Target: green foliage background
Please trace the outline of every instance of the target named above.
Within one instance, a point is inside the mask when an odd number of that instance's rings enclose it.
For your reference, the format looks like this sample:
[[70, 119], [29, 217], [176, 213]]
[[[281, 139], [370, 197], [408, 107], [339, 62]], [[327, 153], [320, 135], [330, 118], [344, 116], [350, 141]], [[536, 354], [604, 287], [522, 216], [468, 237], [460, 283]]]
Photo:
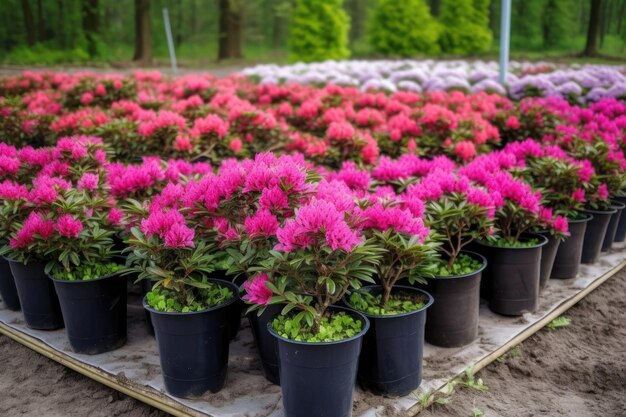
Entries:
[[[256, 62], [283, 62], [289, 60], [314, 60], [330, 58], [392, 56], [434, 56], [443, 53], [448, 56], [468, 55], [481, 57], [493, 55], [497, 50], [500, 20], [500, 0], [247, 0], [243, 2], [243, 35], [245, 60]], [[0, 0], [0, 64], [43, 65], [74, 63], [113, 63], [130, 61], [133, 55], [134, 41], [134, 0], [97, 0], [100, 26], [95, 53], [89, 54], [80, 11], [87, 0]], [[546, 59], [582, 51], [586, 36], [590, 5], [590, 0], [513, 0], [511, 45], [513, 57]], [[153, 50], [157, 63], [166, 63], [168, 55], [161, 8], [169, 8], [177, 55], [183, 65], [206, 65], [215, 61], [217, 54], [219, 0], [150, 0]], [[616, 56], [626, 56], [626, 0], [602, 0], [599, 52]], [[28, 46], [23, 11], [23, 1], [28, 1], [32, 12], [37, 37], [35, 46]]]
[[301, 61], [308, 62], [329, 59], [344, 59], [350, 57], [350, 52], [348, 48], [348, 35], [350, 20], [346, 12], [343, 8], [343, 0], [296, 0], [291, 21], [291, 29], [289, 39], [289, 57], [291, 61]]
[[439, 26], [430, 14], [429, 8], [424, 0], [379, 0], [373, 10], [369, 28], [370, 43], [375, 52], [385, 55], [395, 55], [407, 57], [423, 54], [435, 54], [441, 51], [438, 44]]

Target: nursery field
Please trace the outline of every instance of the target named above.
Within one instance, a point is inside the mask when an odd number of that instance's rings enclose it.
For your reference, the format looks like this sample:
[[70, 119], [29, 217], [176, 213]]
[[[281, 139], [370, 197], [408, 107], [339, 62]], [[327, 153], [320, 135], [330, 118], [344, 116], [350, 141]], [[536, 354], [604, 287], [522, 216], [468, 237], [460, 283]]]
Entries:
[[[513, 62], [506, 85], [497, 84], [497, 66], [487, 61], [397, 61], [349, 61], [254, 67], [221, 78], [201, 72], [172, 77], [151, 70], [122, 74], [79, 72], [25, 72], [0, 78], [0, 332], [81, 373], [176, 415], [230, 416], [413, 415], [434, 402], [426, 412], [514, 415], [511, 407], [528, 397], [528, 387], [509, 398], [504, 392], [522, 375], [529, 387], [539, 378], [548, 394], [532, 406], [543, 407], [560, 392], [560, 404], [568, 398], [581, 415], [619, 415], [624, 405], [611, 392], [623, 365], [618, 357], [598, 358], [599, 329], [609, 339], [619, 334], [614, 316], [600, 324], [595, 311], [571, 324], [595, 335], [571, 353], [581, 360], [563, 362], [573, 336], [561, 314], [599, 287], [611, 285], [623, 299], [623, 268], [626, 258], [626, 67]], [[572, 370], [593, 365], [590, 385], [601, 387], [608, 400], [595, 410]], [[484, 394], [473, 372], [497, 361], [481, 374], [494, 376], [496, 394]], [[7, 412], [16, 414], [35, 406], [8, 391]], [[533, 337], [520, 348], [515, 346], [549, 323], [566, 327]], [[446, 393], [466, 387], [447, 404]], [[553, 343], [547, 356], [532, 352]], [[25, 374], [17, 370], [6, 375], [25, 381]], [[43, 396], [64, 396], [53, 387]], [[621, 309], [619, 302], [607, 301], [607, 308]], [[0, 349], [14, 345], [2, 337]], [[141, 406], [134, 413], [152, 413]]]

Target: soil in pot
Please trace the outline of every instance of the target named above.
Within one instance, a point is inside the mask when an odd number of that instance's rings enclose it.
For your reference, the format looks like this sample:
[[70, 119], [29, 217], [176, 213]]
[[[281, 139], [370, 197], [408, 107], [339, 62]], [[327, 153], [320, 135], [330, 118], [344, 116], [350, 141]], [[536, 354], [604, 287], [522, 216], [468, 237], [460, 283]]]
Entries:
[[541, 235], [532, 233], [524, 233], [514, 247], [501, 246], [479, 242], [484, 248], [483, 254], [487, 259], [488, 264], [485, 273], [490, 290], [489, 305], [490, 309], [496, 313], [509, 316], [517, 316], [529, 312], [534, 312], [538, 307], [541, 258], [542, 246], [547, 245], [547, 238]]
[[561, 239], [554, 236], [548, 231], [539, 231], [538, 234], [545, 236], [548, 240], [547, 244], [542, 247], [540, 273], [540, 290], [544, 289], [548, 284], [559, 246], [561, 242]]
[[226, 288], [230, 291], [230, 298], [213, 307], [198, 311], [188, 312], [175, 312], [159, 311], [148, 305], [149, 293], [144, 300], [144, 306], [150, 313], [157, 341], [160, 360], [166, 391], [171, 395], [182, 398], [196, 398], [209, 391], [215, 393], [221, 390], [225, 383], [228, 363], [230, 331], [230, 309], [236, 299], [237, 286], [227, 281], [211, 279], [210, 282], [214, 283], [222, 290]]
[[568, 225], [570, 236], [563, 240], [559, 245], [551, 273], [550, 278], [555, 279], [568, 279], [575, 278], [578, 274], [580, 267], [585, 233], [589, 222], [594, 217], [588, 214], [579, 219], [568, 219]]
[[266, 306], [262, 314], [258, 315], [258, 311], [253, 311], [247, 315], [253, 335], [261, 360], [265, 378], [273, 384], [280, 385], [280, 381], [278, 363], [277, 342], [275, 337], [271, 335], [268, 329], [268, 323], [281, 312], [284, 306], [276, 304]]
[[[620, 213], [614, 241], [617, 242], [624, 242], [626, 239], [626, 209]], [[622, 204], [626, 204], [626, 196], [618, 196], [614, 199]]]
[[361, 354], [359, 361], [358, 380], [361, 386], [375, 394], [395, 397], [407, 395], [421, 385], [424, 342], [424, 331], [426, 320], [426, 311], [434, 300], [428, 293], [413, 287], [399, 286], [393, 287], [387, 310], [379, 307], [382, 290], [382, 286], [366, 286], [354, 293], [344, 301], [350, 307], [365, 315], [370, 322], [370, 328], [364, 337]]
[[72, 350], [77, 353], [91, 355], [98, 354], [114, 350], [124, 345], [127, 337], [127, 293], [126, 289], [127, 279], [113, 268], [109, 268], [110, 274], [94, 279], [90, 277], [80, 278], [82, 272], [76, 271], [76, 279], [60, 279], [62, 275], [54, 274], [50, 275], [58, 295], [68, 337]]
[[360, 324], [360, 328], [352, 337], [330, 342], [307, 342], [293, 340], [281, 335], [274, 328], [273, 321], [268, 324], [268, 330], [277, 340], [284, 417], [318, 417], [322, 416], [349, 417], [352, 412], [353, 394], [356, 378], [362, 339], [369, 327], [368, 319], [360, 313], [340, 307], [331, 307], [330, 311], [337, 316], [342, 312]]
[[617, 210], [611, 217], [608, 225], [604, 240], [602, 244], [601, 251], [603, 252], [607, 251], [611, 249], [616, 236], [618, 224], [621, 217], [623, 211], [626, 205], [616, 200], [611, 200], [611, 208]]
[[597, 210], [586, 210], [585, 212], [592, 215], [593, 217], [588, 224], [583, 243], [581, 262], [585, 264], [591, 264], [596, 263], [599, 258], [603, 241], [606, 235], [609, 223], [612, 217], [617, 211], [615, 208], [610, 210], [603, 211]]
[[20, 262], [9, 260], [10, 267], [14, 277], [22, 311], [27, 325], [32, 329], [43, 330], [54, 330], [64, 327], [63, 319], [56, 291], [54, 285], [45, 273], [45, 263], [41, 262], [31, 262], [24, 264]]
[[7, 260], [0, 258], [0, 298], [4, 304], [5, 307], [13, 311], [20, 311], [20, 304], [16, 286], [11, 269]]
[[483, 272], [487, 265], [486, 259], [481, 255], [474, 252], [464, 251], [460, 254], [471, 257], [479, 266], [473, 271], [456, 275], [442, 275], [427, 279], [427, 284], [418, 286], [433, 296], [434, 301], [428, 312], [428, 318], [426, 322], [425, 333], [426, 341], [434, 345], [444, 347], [457, 347], [464, 346], [474, 341], [478, 335], [479, 310], [480, 306], [480, 285]]

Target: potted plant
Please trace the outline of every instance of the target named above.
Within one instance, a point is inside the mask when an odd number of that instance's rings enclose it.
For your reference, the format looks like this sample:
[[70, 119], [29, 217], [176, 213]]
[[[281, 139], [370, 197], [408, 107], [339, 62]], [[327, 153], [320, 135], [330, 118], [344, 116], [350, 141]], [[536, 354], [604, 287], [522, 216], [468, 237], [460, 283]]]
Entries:
[[588, 160], [594, 170], [594, 175], [588, 183], [586, 190], [585, 213], [593, 216], [588, 225], [583, 244], [582, 263], [595, 263], [599, 256], [603, 242], [606, 236], [611, 218], [619, 215], [617, 208], [611, 207], [611, 198], [617, 196], [624, 187], [625, 181], [624, 167], [626, 163], [623, 153], [617, 145], [599, 135], [589, 136], [581, 133], [564, 142], [568, 152], [576, 158]]
[[[105, 189], [101, 187], [102, 194], [96, 193], [95, 185], [90, 191], [83, 189], [71, 189], [61, 192], [54, 204], [55, 209], [44, 217], [53, 221], [55, 233], [46, 239], [36, 242], [42, 252], [49, 261], [44, 269], [53, 283], [58, 295], [69, 341], [74, 352], [84, 354], [97, 354], [114, 350], [125, 344], [127, 335], [126, 308], [127, 293], [125, 277], [121, 275], [123, 262], [114, 248], [115, 243], [112, 238], [118, 229], [110, 212], [115, 209], [106, 195]], [[99, 181], [94, 178], [89, 181]]]
[[[292, 215], [295, 208], [303, 202], [307, 201], [315, 190], [320, 177], [318, 173], [310, 170], [296, 157], [286, 155], [277, 157], [270, 153], [262, 153], [241, 162], [228, 161], [221, 165], [216, 175], [207, 176], [195, 183], [188, 183], [185, 194], [199, 197], [189, 202], [190, 208], [205, 227], [198, 228], [216, 233], [220, 247], [228, 253], [229, 263], [228, 274], [238, 286], [249, 286], [253, 274], [249, 274], [249, 269], [268, 257], [270, 252], [278, 243], [276, 231]], [[247, 315], [259, 353], [266, 379], [275, 384], [279, 384], [278, 359], [276, 353], [276, 341], [267, 330], [267, 323], [281, 310], [279, 305], [271, 305], [257, 312], [249, 312]], [[319, 189], [329, 193], [344, 192], [345, 187], [338, 191], [333, 188], [342, 184], [324, 182]], [[240, 311], [233, 314], [233, 320], [240, 319]], [[244, 295], [243, 300], [247, 301], [248, 297]], [[234, 326], [239, 327], [238, 321]]]
[[584, 207], [580, 198], [580, 194], [595, 172], [588, 162], [575, 160], [567, 156], [563, 150], [555, 146], [548, 147], [529, 139], [523, 142], [511, 144], [504, 149], [514, 154], [523, 165], [514, 169], [513, 174], [522, 178], [542, 195], [541, 203], [545, 208], [540, 211], [541, 227], [532, 231], [543, 235], [548, 239], [548, 243], [542, 247], [540, 282], [540, 288], [544, 288], [551, 276], [565, 278], [576, 275], [579, 267], [583, 238], [590, 216], [583, 214]]
[[585, 213], [593, 216], [588, 225], [583, 242], [581, 262], [585, 264], [592, 264], [597, 262], [600, 254], [603, 242], [604, 242], [611, 219], [618, 211], [616, 206], [612, 206], [607, 185], [608, 184], [604, 183], [598, 186], [593, 194], [588, 195], [586, 205]]
[[423, 277], [431, 275], [437, 265], [436, 244], [429, 239], [429, 229], [424, 226], [422, 218], [415, 216], [396, 199], [385, 198], [372, 203], [368, 202], [361, 215], [364, 236], [380, 248], [382, 256], [380, 262], [375, 265], [379, 285], [366, 286], [352, 292], [344, 303], [368, 317], [371, 326], [364, 338], [359, 362], [358, 379], [361, 386], [379, 395], [394, 396], [404, 396], [416, 389], [421, 384], [426, 312], [434, 300], [428, 293], [412, 286], [398, 285], [401, 280], [406, 280], [412, 285], [418, 281], [423, 282]]
[[210, 278], [223, 253], [210, 238], [195, 234], [193, 219], [186, 218], [174, 202], [172, 206], [152, 207], [149, 213], [141, 222], [141, 226], [131, 228], [132, 236], [126, 241], [129, 245], [127, 263], [129, 267], [125, 272], [138, 274], [138, 278], [155, 281], [154, 285], [144, 298], [143, 303], [145, 309], [149, 311], [154, 327], [166, 390], [171, 395], [184, 398], [198, 397], [208, 391], [217, 392], [223, 387], [226, 378], [229, 350], [231, 305], [236, 302], [238, 288], [231, 282]]
[[423, 288], [434, 297], [434, 305], [429, 309], [426, 325], [426, 340], [434, 345], [446, 347], [464, 346], [475, 340], [478, 335], [481, 277], [487, 263], [482, 255], [465, 249], [474, 241], [484, 238], [490, 233], [493, 223], [494, 203], [490, 195], [482, 188], [472, 184], [467, 177], [451, 172], [436, 170], [422, 178], [420, 182], [409, 187], [404, 196], [407, 203], [420, 209], [424, 204], [414, 204], [424, 199], [426, 223], [440, 244], [436, 249], [440, 256], [434, 276], [426, 278], [426, 284]]
[[368, 318], [358, 312], [333, 305], [342, 299], [350, 288], [359, 289], [363, 281], [373, 283], [372, 276], [381, 256], [381, 250], [369, 240], [364, 242], [349, 214], [339, 209], [331, 202], [315, 198], [299, 207], [293, 216], [277, 231], [278, 245], [269, 253], [270, 258], [251, 268], [252, 272], [265, 273], [269, 278], [265, 285], [253, 285], [248, 288], [269, 288], [274, 295], [269, 300], [266, 295], [264, 304], [286, 304], [281, 313], [268, 324], [269, 331], [277, 340], [280, 376], [283, 398], [283, 407], [286, 416], [350, 415], [362, 339], [369, 326]]
[[513, 177], [507, 171], [497, 171], [490, 174], [485, 181], [485, 185], [491, 194], [497, 199], [494, 221], [495, 233], [484, 240], [476, 242], [481, 246], [481, 252], [487, 259], [488, 264], [485, 276], [487, 280], [486, 295], [491, 310], [499, 314], [516, 316], [528, 312], [534, 312], [538, 306], [542, 248], [549, 241], [546, 237], [529, 231], [541, 227], [541, 221], [539, 217], [541, 194], [535, 191], [526, 183]]

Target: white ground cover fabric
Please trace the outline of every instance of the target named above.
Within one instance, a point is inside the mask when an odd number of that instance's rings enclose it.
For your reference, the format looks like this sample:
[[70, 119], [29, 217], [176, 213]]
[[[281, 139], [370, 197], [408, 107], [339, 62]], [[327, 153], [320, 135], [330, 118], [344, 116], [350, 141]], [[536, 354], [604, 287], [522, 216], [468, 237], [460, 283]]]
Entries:
[[[486, 305], [481, 305], [479, 339], [467, 347], [447, 349], [426, 345], [422, 386], [415, 392], [407, 397], [392, 399], [373, 396], [359, 389], [355, 391], [355, 416], [372, 417], [389, 415], [394, 411], [408, 410], [416, 406], [421, 395], [425, 392], [439, 389], [469, 366], [479, 361], [498, 349], [604, 275], [626, 261], [625, 244], [619, 244], [609, 253], [603, 255], [596, 265], [582, 265], [579, 278], [568, 280], [550, 280], [549, 285], [542, 293], [539, 310], [535, 313], [513, 318], [500, 316], [490, 312]], [[41, 341], [51, 349], [78, 360], [84, 364], [103, 371], [113, 379], [135, 386], [141, 386], [165, 397], [155, 339], [148, 334], [143, 311], [138, 302], [128, 306], [128, 343], [116, 351], [94, 356], [78, 355], [71, 351], [64, 330], [42, 331], [28, 329], [20, 312], [13, 312], [3, 308], [0, 301], [0, 322]], [[269, 383], [264, 379], [250, 330], [244, 320], [244, 327], [231, 345], [229, 373], [225, 388], [217, 394], [206, 394], [201, 398], [193, 400], [170, 398], [189, 410], [215, 417], [282, 417], [280, 388]]]

